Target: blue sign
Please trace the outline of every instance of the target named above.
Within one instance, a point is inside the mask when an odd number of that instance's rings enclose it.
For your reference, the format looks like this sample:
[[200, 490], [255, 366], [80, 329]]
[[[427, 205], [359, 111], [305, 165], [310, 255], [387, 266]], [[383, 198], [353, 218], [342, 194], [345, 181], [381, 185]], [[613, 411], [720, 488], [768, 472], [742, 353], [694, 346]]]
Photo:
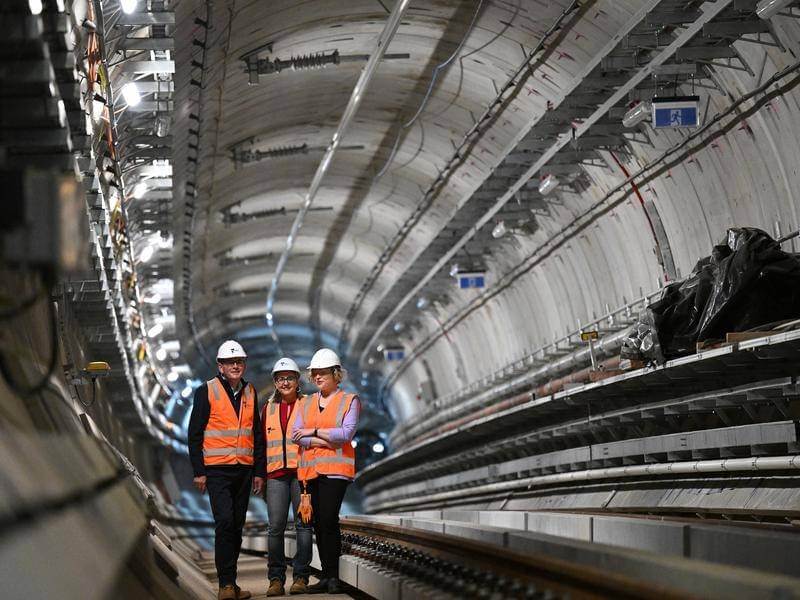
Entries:
[[385, 361], [400, 361], [404, 359], [405, 353], [403, 348], [386, 348], [383, 352]]
[[460, 289], [481, 288], [485, 288], [485, 273], [481, 272], [464, 272], [456, 275]]
[[654, 128], [676, 128], [695, 127], [699, 126], [699, 97], [695, 96], [687, 97], [663, 98], [654, 98], [652, 101], [652, 123]]

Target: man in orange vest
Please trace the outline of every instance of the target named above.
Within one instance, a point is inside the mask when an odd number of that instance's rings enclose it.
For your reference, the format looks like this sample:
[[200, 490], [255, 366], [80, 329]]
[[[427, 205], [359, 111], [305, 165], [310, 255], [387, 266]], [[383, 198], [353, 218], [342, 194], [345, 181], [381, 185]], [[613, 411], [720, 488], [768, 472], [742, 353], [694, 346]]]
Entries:
[[266, 499], [269, 519], [268, 536], [268, 572], [269, 586], [266, 596], [281, 596], [285, 594], [286, 562], [284, 547], [284, 532], [286, 527], [290, 502], [293, 508], [296, 537], [296, 550], [292, 565], [293, 582], [289, 594], [306, 594], [312, 555], [312, 536], [310, 524], [304, 524], [297, 513], [301, 498], [301, 489], [297, 474], [299, 447], [292, 439], [290, 424], [295, 411], [301, 411], [304, 398], [299, 387], [300, 371], [295, 361], [290, 358], [284, 357], [275, 362], [272, 372], [276, 392], [262, 410], [262, 423], [265, 434], [267, 463]]
[[194, 474], [194, 485], [202, 493], [208, 490], [215, 526], [215, 558], [219, 587], [218, 600], [243, 600], [251, 597], [251, 593], [236, 586], [237, 565], [250, 492], [260, 494], [264, 484], [265, 470], [265, 445], [257, 410], [257, 395], [253, 385], [243, 380], [246, 367], [246, 353], [238, 342], [229, 339], [220, 346], [217, 355], [218, 376], [196, 389], [188, 431], [188, 447]]

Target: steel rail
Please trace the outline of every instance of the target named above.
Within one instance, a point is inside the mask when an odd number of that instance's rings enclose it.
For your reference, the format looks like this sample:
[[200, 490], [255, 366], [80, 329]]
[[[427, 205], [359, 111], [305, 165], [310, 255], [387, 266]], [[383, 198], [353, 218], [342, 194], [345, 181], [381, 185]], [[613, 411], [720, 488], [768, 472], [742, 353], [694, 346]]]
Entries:
[[[501, 592], [505, 597], [578, 598], [693, 598], [685, 589], [669, 588], [661, 584], [644, 582], [609, 570], [556, 558], [542, 552], [523, 552], [459, 537], [355, 518], [342, 519], [343, 552], [376, 563], [389, 570], [405, 568], [426, 579], [427, 571], [437, 570], [439, 575], [461, 581], [464, 594], [469, 595], [469, 579], [479, 586], [482, 579], [490, 586], [510, 588]], [[533, 596], [526, 595], [526, 587], [535, 591]], [[509, 590], [516, 585], [517, 594]]]
[[271, 282], [266, 303], [266, 320], [270, 334], [280, 353], [280, 342], [274, 326], [274, 306], [279, 284], [306, 214], [314, 200], [335, 154], [353, 119], [358, 110], [376, 70], [399, 26], [405, 12], [410, 4], [410, 0], [399, 0], [393, 8], [370, 56], [369, 60], [363, 69], [356, 84], [336, 130], [315, 173], [304, 201], [294, 220]]

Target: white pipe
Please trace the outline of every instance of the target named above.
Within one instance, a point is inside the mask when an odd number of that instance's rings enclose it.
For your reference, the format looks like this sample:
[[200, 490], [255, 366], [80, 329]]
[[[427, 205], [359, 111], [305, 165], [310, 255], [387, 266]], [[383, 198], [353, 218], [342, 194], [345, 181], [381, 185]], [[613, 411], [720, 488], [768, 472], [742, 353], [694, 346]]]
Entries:
[[[786, 470], [800, 469], [800, 455], [788, 456], [756, 457], [663, 463], [586, 470], [532, 477], [513, 481], [493, 483], [466, 489], [439, 493], [375, 505], [367, 500], [370, 510], [380, 511], [406, 506], [414, 506], [424, 503], [463, 498], [476, 495], [524, 490], [555, 484], [606, 479], [612, 479], [656, 475], [668, 475]], [[397, 490], [390, 490], [377, 496], [380, 503], [380, 496], [397, 496]]]
[[286, 241], [286, 245], [279, 259], [271, 284], [266, 303], [266, 317], [271, 336], [280, 349], [279, 341], [274, 329], [274, 304], [280, 280], [305, 217], [317, 193], [337, 149], [348, 129], [363, 99], [379, 63], [396, 32], [403, 16], [411, 0], [398, 0], [394, 7], [358, 80], [336, 130], [317, 169], [310, 185], [303, 204], [294, 221]]

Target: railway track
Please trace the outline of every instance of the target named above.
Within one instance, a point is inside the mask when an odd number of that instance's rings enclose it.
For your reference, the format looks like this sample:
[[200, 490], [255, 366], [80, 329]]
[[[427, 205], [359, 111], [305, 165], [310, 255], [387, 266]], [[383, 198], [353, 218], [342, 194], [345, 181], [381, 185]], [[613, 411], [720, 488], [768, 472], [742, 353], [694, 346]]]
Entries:
[[507, 532], [496, 538], [497, 543], [429, 530], [377, 517], [350, 517], [342, 520], [343, 560], [349, 566], [342, 575], [345, 581], [378, 599], [423, 598], [544, 599], [573, 598], [800, 598], [800, 580], [777, 574], [580, 541], [524, 532]]

